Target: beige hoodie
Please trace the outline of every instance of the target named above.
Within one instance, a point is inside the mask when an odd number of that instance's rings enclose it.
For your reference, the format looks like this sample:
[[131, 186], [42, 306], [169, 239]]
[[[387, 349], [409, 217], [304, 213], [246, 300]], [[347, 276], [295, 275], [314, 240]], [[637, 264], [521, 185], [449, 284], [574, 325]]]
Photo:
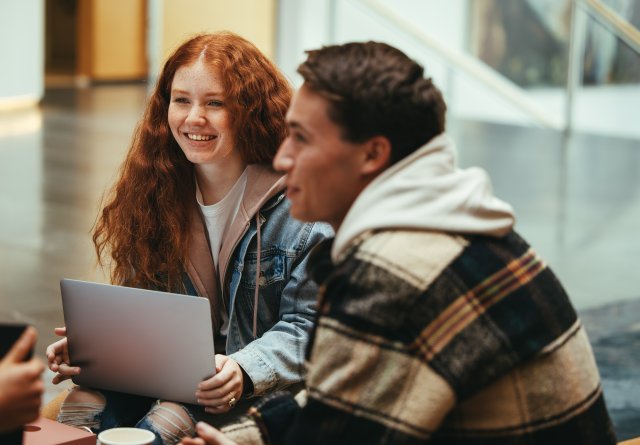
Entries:
[[456, 164], [456, 152], [453, 144], [447, 135], [441, 134], [433, 139], [426, 145], [387, 169], [371, 182], [361, 193], [352, 205], [336, 235], [332, 250], [332, 258], [334, 263], [354, 238], [369, 230], [398, 228], [407, 229], [417, 229], [464, 234], [480, 234], [492, 236], [502, 236], [512, 229], [514, 222], [513, 207], [494, 196], [489, 178], [485, 171], [479, 168], [459, 169]]
[[[268, 167], [260, 165], [248, 165], [247, 170], [247, 183], [239, 210], [221, 247], [219, 258], [220, 274], [220, 282], [213, 260], [207, 239], [206, 228], [203, 218], [198, 209], [196, 209], [197, 214], [192, 217], [189, 252], [187, 264], [187, 271], [199, 295], [208, 298], [210, 302], [214, 328], [219, 328], [221, 324], [219, 308], [225, 304], [221, 298], [220, 284], [225, 282], [229, 261], [233, 251], [249, 227], [251, 219], [259, 216], [258, 212], [267, 201], [285, 189], [285, 181], [282, 173], [275, 172]], [[259, 231], [261, 224], [256, 224]]]

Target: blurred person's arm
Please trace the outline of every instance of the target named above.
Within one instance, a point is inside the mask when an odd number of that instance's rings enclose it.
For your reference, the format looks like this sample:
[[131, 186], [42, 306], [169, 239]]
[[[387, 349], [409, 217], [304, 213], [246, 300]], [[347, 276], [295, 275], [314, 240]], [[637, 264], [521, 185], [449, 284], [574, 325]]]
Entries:
[[41, 377], [44, 367], [41, 361], [35, 358], [25, 362], [37, 339], [37, 333], [34, 327], [28, 327], [5, 356], [0, 361], [0, 432], [12, 431], [37, 418], [39, 413], [44, 386]]
[[225, 436], [225, 434], [213, 427], [203, 422], [199, 422], [196, 426], [196, 432], [199, 437], [191, 438], [185, 438], [179, 443], [182, 445], [239, 445], [238, 443], [231, 440]]
[[243, 416], [233, 423], [225, 426], [220, 430], [200, 421], [196, 426], [196, 437], [183, 439], [181, 445], [253, 445], [283, 443], [287, 440], [291, 443], [299, 443], [285, 438], [289, 430], [296, 422], [296, 418], [304, 408], [307, 401], [307, 393], [304, 389], [294, 397], [291, 393], [284, 391], [271, 394], [262, 399]]

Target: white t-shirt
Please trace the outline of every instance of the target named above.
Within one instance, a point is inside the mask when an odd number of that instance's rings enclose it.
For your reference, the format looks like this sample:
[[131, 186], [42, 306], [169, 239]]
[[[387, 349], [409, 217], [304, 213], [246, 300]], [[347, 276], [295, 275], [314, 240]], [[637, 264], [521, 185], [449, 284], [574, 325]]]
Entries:
[[[197, 189], [197, 200], [203, 215], [209, 238], [212, 257], [217, 271], [219, 271], [218, 263], [219, 255], [223, 241], [233, 221], [239, 210], [247, 183], [247, 171], [246, 168], [234, 185], [224, 198], [215, 204], [209, 205], [203, 205], [200, 191]], [[221, 333], [227, 336], [228, 328], [228, 314], [223, 310], [223, 325], [221, 328]]]

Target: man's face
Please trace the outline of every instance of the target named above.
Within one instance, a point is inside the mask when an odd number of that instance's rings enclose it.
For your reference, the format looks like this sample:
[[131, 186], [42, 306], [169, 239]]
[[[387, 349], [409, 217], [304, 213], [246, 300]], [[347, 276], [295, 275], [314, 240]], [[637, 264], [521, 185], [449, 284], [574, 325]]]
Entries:
[[294, 218], [304, 221], [325, 221], [332, 225], [335, 230], [339, 227], [351, 205], [368, 181], [361, 173], [361, 168], [366, 156], [362, 144], [347, 142], [341, 138], [340, 128], [329, 119], [327, 112], [329, 103], [325, 98], [303, 85], [294, 95], [286, 117], [289, 134], [280, 147], [274, 161], [274, 168], [287, 173], [287, 194], [291, 202], [291, 213]]

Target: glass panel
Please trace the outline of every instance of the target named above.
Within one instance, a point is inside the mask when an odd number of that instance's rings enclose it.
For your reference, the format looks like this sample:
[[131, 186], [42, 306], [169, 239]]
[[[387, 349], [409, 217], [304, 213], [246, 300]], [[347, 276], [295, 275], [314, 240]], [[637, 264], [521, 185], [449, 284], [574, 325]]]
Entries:
[[514, 82], [522, 87], [547, 86], [560, 86], [565, 84], [567, 66], [566, 51], [570, 27], [570, 0], [528, 0], [512, 1], [490, 0], [476, 0], [471, 2], [471, 25], [469, 46], [472, 54], [476, 56]]
[[[525, 0], [515, 1], [493, 0], [475, 0], [471, 2], [469, 44], [470, 52], [517, 84], [525, 88], [537, 87], [564, 86], [566, 82], [568, 41], [570, 32], [571, 8], [570, 0]], [[636, 83], [640, 81], [640, 57], [612, 32], [590, 17], [585, 28], [585, 48], [583, 72], [583, 85]], [[640, 2], [629, 0], [601, 0], [609, 7], [636, 27], [640, 27]]]

